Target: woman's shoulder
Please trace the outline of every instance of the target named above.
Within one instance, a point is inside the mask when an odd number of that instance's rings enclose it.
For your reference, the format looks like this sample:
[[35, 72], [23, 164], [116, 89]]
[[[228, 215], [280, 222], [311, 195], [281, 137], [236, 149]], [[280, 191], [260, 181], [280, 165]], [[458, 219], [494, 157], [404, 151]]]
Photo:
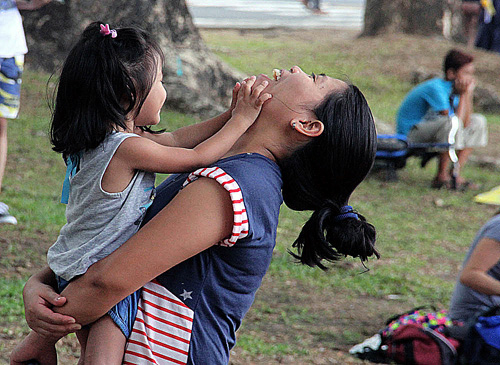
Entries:
[[281, 184], [281, 172], [279, 167], [275, 162], [268, 158], [257, 153], [244, 153], [222, 159], [213, 165], [226, 170], [231, 172], [240, 178], [247, 180], [269, 181]]
[[254, 153], [246, 153], [219, 160], [214, 166], [222, 170], [232, 178], [241, 188], [245, 195], [250, 196], [258, 195], [263, 199], [267, 197], [271, 199], [274, 197], [279, 200], [281, 205], [281, 198], [282, 178], [279, 166], [273, 161], [262, 155]]
[[485, 224], [484, 225], [480, 231], [479, 235], [483, 237], [485, 237], [500, 241], [500, 214], [498, 214], [493, 217]]

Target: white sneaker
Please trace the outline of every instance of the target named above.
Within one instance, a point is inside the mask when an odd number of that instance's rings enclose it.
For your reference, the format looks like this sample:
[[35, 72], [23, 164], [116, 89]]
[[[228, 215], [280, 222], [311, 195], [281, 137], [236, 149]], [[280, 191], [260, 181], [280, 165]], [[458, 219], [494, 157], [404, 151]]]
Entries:
[[0, 224], [11, 224], [16, 225], [17, 223], [17, 219], [13, 216], [9, 214], [8, 207], [6, 203], [0, 202]]

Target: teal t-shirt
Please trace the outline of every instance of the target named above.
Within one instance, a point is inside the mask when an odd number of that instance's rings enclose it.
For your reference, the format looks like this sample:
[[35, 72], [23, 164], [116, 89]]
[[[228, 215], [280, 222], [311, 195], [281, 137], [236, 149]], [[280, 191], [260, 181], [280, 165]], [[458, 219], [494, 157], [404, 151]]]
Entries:
[[[455, 108], [458, 103], [458, 95], [452, 95], [453, 86], [453, 82], [438, 78], [434, 78], [418, 85], [409, 92], [403, 101], [398, 111], [396, 120], [397, 126], [397, 133], [407, 135], [413, 126], [421, 121], [430, 110], [437, 112], [448, 110], [451, 115], [454, 108], [451, 107], [452, 102]], [[452, 97], [452, 100], [450, 104], [450, 97]]]

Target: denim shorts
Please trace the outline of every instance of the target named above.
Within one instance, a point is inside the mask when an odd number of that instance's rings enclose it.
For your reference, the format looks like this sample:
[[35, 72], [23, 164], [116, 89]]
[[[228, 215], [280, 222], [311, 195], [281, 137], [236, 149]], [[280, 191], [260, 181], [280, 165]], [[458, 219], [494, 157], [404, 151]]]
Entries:
[[[121, 301], [108, 311], [108, 313], [113, 320], [120, 329], [127, 339], [130, 336], [134, 322], [136, 317], [139, 299], [140, 298], [141, 290], [138, 290]], [[58, 287], [60, 292], [70, 283], [57, 275], [57, 279]]]
[[0, 117], [11, 119], [17, 118], [20, 102], [21, 80], [24, 62], [24, 55], [20, 55], [9, 58], [0, 58]]

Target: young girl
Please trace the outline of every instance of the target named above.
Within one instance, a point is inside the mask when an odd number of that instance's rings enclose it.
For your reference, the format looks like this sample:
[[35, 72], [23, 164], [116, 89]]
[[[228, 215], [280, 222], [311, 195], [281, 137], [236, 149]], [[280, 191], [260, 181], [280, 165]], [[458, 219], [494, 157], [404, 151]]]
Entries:
[[[51, 140], [55, 151], [62, 153], [67, 163], [67, 172], [63, 189], [62, 201], [68, 203], [66, 214], [67, 221], [56, 242], [48, 251], [48, 263], [57, 276], [60, 291], [71, 281], [84, 274], [90, 266], [110, 254], [137, 231], [146, 210], [154, 196], [154, 172], [168, 173], [189, 172], [214, 162], [227, 152], [234, 143], [256, 119], [264, 102], [270, 98], [270, 94], [261, 94], [268, 81], [254, 87], [255, 77], [250, 78], [235, 87], [230, 110], [217, 118], [170, 133], [158, 134], [147, 133], [144, 129], [159, 122], [161, 109], [167, 95], [162, 83], [162, 52], [156, 43], [143, 31], [133, 28], [123, 28], [112, 30], [107, 26], [96, 22], [89, 25], [66, 59], [59, 82], [51, 128]], [[121, 364], [126, 340], [136, 315], [138, 294], [134, 293], [120, 302], [104, 317], [77, 333], [82, 349], [81, 359], [86, 363]], [[23, 352], [27, 359], [35, 358], [43, 364], [57, 363], [54, 343], [33, 332], [24, 341]], [[138, 131], [149, 140], [133, 133]]]

